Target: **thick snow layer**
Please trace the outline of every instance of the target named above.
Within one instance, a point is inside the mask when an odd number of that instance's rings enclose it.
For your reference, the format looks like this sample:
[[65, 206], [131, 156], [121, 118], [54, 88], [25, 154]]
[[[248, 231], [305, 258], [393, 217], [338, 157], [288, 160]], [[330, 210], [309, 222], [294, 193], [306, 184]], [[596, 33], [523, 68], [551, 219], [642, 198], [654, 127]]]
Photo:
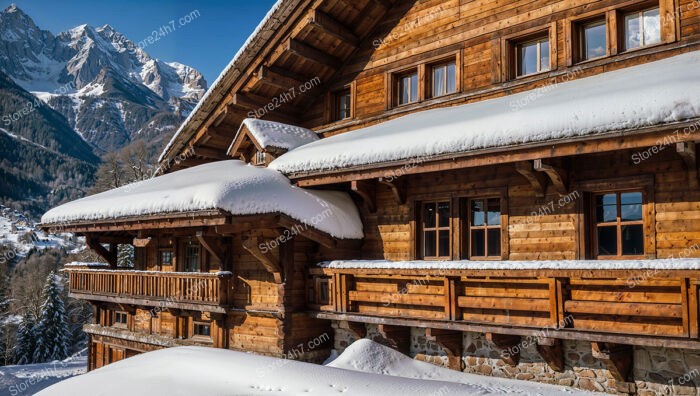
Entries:
[[470, 104], [419, 112], [350, 132], [337, 135], [302, 146], [283, 155], [271, 163], [270, 167], [286, 174], [334, 169], [392, 161], [414, 159], [422, 161], [425, 157], [461, 153], [490, 148], [539, 143], [567, 138], [576, 138], [697, 118], [700, 114], [700, 52], [692, 52], [667, 59], [549, 86], [517, 94]]
[[282, 213], [338, 238], [358, 239], [363, 237], [362, 224], [356, 207], [347, 193], [332, 191], [311, 191], [292, 186], [287, 178], [274, 170], [247, 165], [237, 160], [228, 160], [201, 165], [132, 184], [71, 202], [50, 210], [42, 218], [42, 223], [47, 224], [76, 221], [86, 221], [112, 219], [134, 216], [219, 209], [235, 215], [247, 215], [273, 213]]
[[[392, 372], [406, 375], [399, 377], [317, 365], [290, 360], [285, 360], [228, 350], [197, 347], [182, 347], [165, 349], [140, 355], [114, 363], [79, 377], [69, 379], [47, 389], [38, 395], [111, 395], [150, 396], [154, 394], [198, 396], [221, 395], [330, 395], [334, 394], [353, 395], [423, 395], [521, 395], [586, 394], [565, 388], [527, 383], [523, 381], [509, 380], [455, 373], [453, 377], [439, 372], [444, 369], [409, 364], [413, 361], [407, 357], [400, 358], [386, 348], [370, 342], [362, 344], [337, 358], [350, 361], [367, 359], [362, 354], [371, 353], [374, 358], [383, 353], [392, 353], [381, 360], [396, 362], [392, 367]], [[458, 382], [437, 381], [402, 377], [419, 376], [416, 371], [422, 368], [429, 370], [434, 378], [460, 378]]]
[[242, 123], [237, 133], [239, 135], [245, 126], [260, 145], [264, 148], [270, 147], [289, 150], [319, 140], [318, 134], [308, 129], [300, 127], [282, 123], [251, 118], [247, 118]]
[[62, 361], [56, 361], [49, 363], [23, 365], [5, 366], [0, 368], [0, 396], [32, 395], [50, 386], [66, 379], [77, 375], [84, 374], [87, 370], [87, 356], [86, 349]]
[[562, 260], [540, 261], [472, 261], [468, 260], [456, 261], [398, 261], [376, 260], [339, 260], [322, 262], [318, 265], [325, 268], [346, 269], [415, 269], [438, 270], [542, 270], [551, 269], [560, 270], [564, 269], [571, 270], [601, 269], [610, 270], [700, 270], [700, 258], [667, 258], [665, 259], [641, 260]]
[[[519, 394], [528, 395], [591, 394], [564, 387], [498, 378], [460, 372], [413, 359], [399, 352], [368, 339], [359, 339], [352, 344], [341, 354], [326, 366], [363, 372], [415, 379], [442, 381], [458, 383], [481, 389], [473, 394]], [[457, 394], [450, 392], [444, 392], [443, 394]]]

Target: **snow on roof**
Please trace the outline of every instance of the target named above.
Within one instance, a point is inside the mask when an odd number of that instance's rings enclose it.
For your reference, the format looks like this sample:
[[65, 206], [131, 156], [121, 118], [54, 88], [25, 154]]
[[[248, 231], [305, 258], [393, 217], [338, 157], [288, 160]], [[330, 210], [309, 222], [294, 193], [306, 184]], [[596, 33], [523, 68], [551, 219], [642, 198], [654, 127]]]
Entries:
[[338, 260], [319, 263], [319, 267], [337, 269], [410, 269], [433, 270], [567, 270], [586, 270], [591, 269], [600, 270], [700, 270], [700, 258], [667, 258], [665, 259], [621, 260], [568, 260], [522, 261], [475, 261], [467, 260], [445, 261], [423, 261], [419, 260], [411, 261], [363, 260]]
[[292, 150], [273, 161], [269, 166], [287, 174], [346, 168], [356, 166], [448, 154], [461, 153], [482, 149], [546, 142], [559, 139], [585, 137], [601, 133], [638, 128], [696, 118], [700, 116], [700, 52], [696, 51], [649, 63], [576, 80], [554, 84], [526, 92], [464, 105], [430, 110], [411, 114], [385, 122], [320, 140]]
[[[56, 396], [93, 394], [98, 390], [101, 395], [151, 396], [156, 389], [158, 394], [203, 396], [214, 395], [320, 395], [341, 394], [349, 396], [381, 395], [394, 396], [427, 395], [524, 395], [533, 396], [556, 395], [585, 395], [589, 393], [566, 387], [464, 373], [439, 367], [423, 362], [419, 362], [370, 340], [360, 340], [351, 345], [335, 362], [327, 366], [263, 356], [231, 350], [199, 347], [183, 347], [169, 348], [142, 354], [113, 363], [80, 376], [71, 378], [37, 394]], [[362, 364], [373, 358], [382, 364]]]
[[248, 165], [238, 160], [228, 160], [201, 165], [132, 184], [64, 204], [48, 211], [41, 219], [44, 224], [78, 221], [93, 221], [147, 215], [220, 209], [235, 215], [281, 213], [312, 226], [337, 238], [358, 239], [363, 237], [363, 227], [356, 207], [347, 193], [334, 191], [312, 191], [292, 186], [288, 179], [275, 170]]
[[318, 135], [311, 130], [296, 126], [282, 123], [252, 118], [246, 118], [242, 123], [234, 140], [235, 141], [244, 128], [247, 128], [258, 143], [264, 148], [270, 148], [270, 147], [288, 150], [310, 143], [319, 139]]
[[229, 63], [205, 93], [198, 103], [173, 136], [164, 149], [158, 160], [160, 162], [164, 160], [168, 152], [182, 133], [200, 111], [205, 103], [207, 103], [214, 92], [219, 89], [225, 77], [235, 69], [238, 65], [245, 58], [245, 54], [250, 51], [254, 51], [254, 44], [260, 37], [269, 23], [274, 23], [279, 22], [272, 16], [281, 10], [282, 6], [285, 2], [292, 4], [293, 2], [289, 0], [277, 0], [268, 12], [248, 38], [240, 48]]

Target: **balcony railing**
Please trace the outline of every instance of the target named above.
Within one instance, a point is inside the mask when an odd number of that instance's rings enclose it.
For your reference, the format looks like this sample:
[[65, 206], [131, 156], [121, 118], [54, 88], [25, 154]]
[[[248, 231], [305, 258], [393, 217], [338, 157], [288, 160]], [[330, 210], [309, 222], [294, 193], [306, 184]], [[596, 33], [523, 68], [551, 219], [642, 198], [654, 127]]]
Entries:
[[71, 296], [76, 298], [172, 308], [191, 309], [197, 309], [205, 311], [222, 311], [229, 303], [232, 292], [232, 274], [228, 272], [210, 273], [194, 273], [109, 270], [68, 269]]

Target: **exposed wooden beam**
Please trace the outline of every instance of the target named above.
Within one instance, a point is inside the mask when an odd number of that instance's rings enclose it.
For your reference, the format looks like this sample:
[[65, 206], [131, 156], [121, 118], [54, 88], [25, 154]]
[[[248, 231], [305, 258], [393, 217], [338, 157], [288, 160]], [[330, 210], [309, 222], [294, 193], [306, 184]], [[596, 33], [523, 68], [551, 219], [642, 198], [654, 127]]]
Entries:
[[599, 360], [605, 365], [616, 380], [626, 382], [631, 372], [633, 364], [633, 347], [629, 345], [596, 342], [592, 342], [592, 353], [593, 357]]
[[493, 343], [500, 351], [501, 359], [507, 364], [511, 366], [517, 366], [520, 358], [520, 349], [519, 345], [521, 342], [521, 337], [517, 335], [502, 334], [494, 333], [486, 333], [487, 340]]
[[276, 283], [279, 284], [283, 283], [282, 270], [280, 266], [279, 259], [273, 255], [271, 251], [263, 251], [260, 245], [261, 245], [257, 236], [251, 236], [242, 241], [242, 247], [258, 260], [268, 272], [272, 274]]
[[363, 201], [365, 208], [371, 213], [376, 213], [376, 184], [374, 181], [364, 180], [359, 180], [357, 181], [351, 181], [351, 190], [357, 194]]
[[222, 160], [229, 159], [222, 150], [212, 148], [208, 147], [196, 146], [192, 149], [195, 155], [211, 159], [218, 160]]
[[568, 192], [567, 184], [568, 178], [568, 173], [565, 169], [554, 166], [546, 163], [541, 159], [534, 159], [534, 168], [536, 171], [543, 172], [547, 175], [555, 188], [556, 192], [561, 195], [566, 195]]
[[530, 184], [535, 193], [536, 197], [541, 198], [545, 196], [546, 184], [546, 177], [541, 173], [534, 171], [532, 163], [528, 161], [514, 163], [516, 171], [522, 175]]
[[317, 9], [309, 10], [308, 19], [308, 23], [324, 33], [340, 40], [348, 45], [357, 48], [360, 39], [347, 27], [330, 16]]
[[400, 179], [396, 178], [390, 181], [385, 178], [379, 178], [378, 182], [390, 188], [397, 204], [402, 205], [406, 203], [406, 195], [407, 187], [405, 179]]
[[203, 231], [196, 231], [196, 237], [200, 244], [213, 256], [223, 265], [226, 262], [225, 253], [216, 243], [216, 241], [214, 238], [205, 236]]
[[459, 331], [447, 330], [442, 329], [426, 328], [426, 340], [434, 343], [441, 347], [446, 352], [448, 359], [448, 366], [452, 369], [462, 371], [464, 368], [464, 362], [462, 358], [463, 338], [463, 333]]
[[410, 350], [410, 327], [388, 325], [384, 324], [379, 324], [377, 327], [377, 334], [373, 340], [389, 347], [405, 354], [408, 354]]
[[133, 238], [132, 243], [134, 247], [139, 247], [141, 248], [146, 247], [151, 243], [152, 239], [151, 237], [136, 237], [138, 238]]
[[110, 267], [115, 268], [117, 267], [117, 244], [112, 243], [109, 250], [105, 248], [101, 243], [100, 245], [99, 239], [95, 238], [88, 237], [86, 239], [86, 243], [90, 249], [94, 251], [101, 257], [110, 264]]
[[[298, 122], [298, 114], [294, 104], [288, 101], [276, 108], [272, 100], [261, 97], [251, 93], [238, 93], [234, 95], [233, 104], [249, 111], [247, 116], [252, 116], [256, 118], [263, 118], [294, 125]], [[249, 114], [253, 112], [256, 114]]]
[[278, 68], [270, 67], [263, 65], [261, 65], [256, 74], [256, 76], [260, 82], [280, 89], [284, 91], [288, 91], [291, 89], [295, 89], [302, 85], [303, 81], [296, 78], [289, 73]]
[[563, 343], [561, 339], [549, 338], [538, 338], [536, 348], [542, 358], [549, 366], [553, 370], [559, 372], [564, 372], [564, 356]]
[[371, 0], [371, 2], [385, 9], [385, 11], [386, 11], [390, 10], [392, 6], [392, 2], [388, 0]]
[[295, 55], [326, 67], [333, 70], [337, 70], [342, 66], [342, 62], [335, 57], [293, 38], [289, 38], [286, 43], [285, 48], [286, 50]]
[[693, 183], [694, 180], [700, 184], [700, 173], [698, 169], [695, 142], [678, 142], [676, 145], [676, 152], [680, 155], [684, 162], [686, 169], [688, 172], [688, 177], [689, 183]]
[[336, 247], [337, 243], [336, 239], [325, 233], [312, 227], [307, 224], [300, 222], [285, 215], [280, 215], [278, 222], [279, 225], [287, 229], [292, 230], [298, 234], [303, 236], [324, 246], [332, 249]]

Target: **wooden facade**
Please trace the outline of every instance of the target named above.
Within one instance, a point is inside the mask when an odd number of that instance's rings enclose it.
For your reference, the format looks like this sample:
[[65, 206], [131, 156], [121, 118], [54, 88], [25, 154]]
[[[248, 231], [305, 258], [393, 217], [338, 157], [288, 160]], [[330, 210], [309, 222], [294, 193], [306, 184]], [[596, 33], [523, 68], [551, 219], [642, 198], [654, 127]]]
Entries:
[[[85, 328], [92, 335], [91, 368], [155, 348], [192, 343], [283, 356], [298, 344], [332, 332], [331, 324], [366, 336], [365, 324], [376, 325], [385, 341], [401, 350], [408, 350], [406, 328], [421, 328], [453, 357], [462, 355], [461, 332], [487, 333], [489, 341], [502, 350], [520, 343], [521, 338], [540, 334], [537, 351], [554, 371], [563, 371], [561, 340], [584, 340], [620, 384], [631, 382], [631, 346], [700, 350], [699, 271], [672, 269], [662, 271], [597, 269], [591, 262], [597, 259], [646, 260], [700, 257], [700, 193], [695, 138], [675, 142], [639, 163], [634, 157], [680, 129], [698, 127], [698, 118], [591, 137], [425, 158], [417, 165], [410, 160], [287, 175], [299, 187], [343, 190], [351, 193], [361, 213], [365, 236], [362, 241], [340, 241], [311, 231], [269, 250], [260, 248], [295, 227], [288, 219], [266, 216], [239, 218], [223, 213], [191, 214], [178, 219], [152, 218], [104, 223], [77, 223], [67, 227], [95, 239], [94, 247], [104, 243], [132, 243], [137, 246], [135, 270], [70, 269], [71, 294], [96, 305], [96, 324]], [[246, 134], [229, 150], [243, 118], [255, 117], [307, 127], [325, 138], [431, 108], [462, 105], [667, 58], [700, 49], [700, 4], [692, 0], [554, 0], [550, 1], [434, 0], [407, 1], [377, 0], [302, 0], [283, 2], [233, 68], [226, 73], [163, 154], [162, 163], [170, 172], [235, 155], [264, 167], [270, 159], [255, 160], [257, 142]], [[384, 269], [318, 267], [318, 262], [345, 259], [381, 260], [500, 261], [587, 260], [581, 269]], [[623, 26], [631, 14], [648, 12], [660, 14], [657, 42], [631, 49]], [[585, 60], [581, 33], [591, 22], [604, 23], [605, 46], [599, 56]], [[535, 42], [540, 55], [548, 57], [548, 68], [523, 76], [517, 61], [520, 47]], [[435, 84], [437, 66], [455, 80], [438, 89]], [[303, 358], [316, 361], [328, 351], [329, 343]], [[199, 263], [194, 272], [187, 272], [194, 245]], [[194, 334], [196, 324], [209, 324], [208, 335]], [[115, 312], [127, 312], [126, 323], [114, 323]], [[432, 209], [439, 218], [429, 224], [423, 215]], [[172, 160], [184, 152], [196, 153], [173, 165]], [[194, 294], [187, 291], [194, 282], [205, 282]], [[619, 385], [616, 391], [634, 393], [632, 388]], [[503, 357], [509, 365], [519, 363], [513, 356]], [[105, 258], [115, 256], [103, 247]], [[475, 220], [475, 212], [489, 220]]]

